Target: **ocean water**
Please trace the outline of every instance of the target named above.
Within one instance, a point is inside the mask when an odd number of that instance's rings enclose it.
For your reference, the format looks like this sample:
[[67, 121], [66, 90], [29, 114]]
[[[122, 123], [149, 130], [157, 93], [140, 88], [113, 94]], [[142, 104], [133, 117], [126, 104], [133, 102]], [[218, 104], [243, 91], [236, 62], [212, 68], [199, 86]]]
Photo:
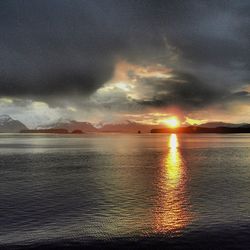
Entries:
[[225, 135], [213, 134], [176, 135], [158, 134], [94, 134], [78, 135], [0, 134], [0, 248], [13, 248], [43, 246], [74, 244], [70, 246], [99, 246], [108, 242], [115, 242], [120, 245], [133, 244], [148, 246], [169, 244], [173, 247], [182, 248], [198, 243], [216, 249], [226, 248], [249, 249], [250, 227], [250, 134], [229, 134]]

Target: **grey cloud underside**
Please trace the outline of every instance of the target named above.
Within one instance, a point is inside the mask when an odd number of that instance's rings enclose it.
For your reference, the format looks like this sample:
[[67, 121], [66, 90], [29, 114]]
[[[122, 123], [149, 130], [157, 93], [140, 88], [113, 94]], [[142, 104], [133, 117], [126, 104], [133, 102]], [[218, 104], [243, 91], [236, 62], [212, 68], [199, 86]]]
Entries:
[[224, 99], [224, 98], [230, 94], [225, 89], [212, 87], [204, 83], [191, 74], [180, 72], [175, 72], [173, 77], [169, 79], [161, 80], [152, 78], [142, 79], [146, 85], [150, 85], [154, 82], [156, 82], [154, 90], [154, 94], [151, 98], [144, 100], [134, 100], [141, 105], [148, 106], [156, 107], [173, 106], [179, 106], [185, 109], [189, 109], [200, 108], [204, 107], [210, 104], [213, 104]]
[[203, 108], [212, 105], [216, 104], [223, 105], [232, 102], [250, 103], [250, 92], [246, 91], [238, 91], [234, 92], [223, 86], [219, 86], [217, 87], [209, 85], [205, 83], [193, 75], [188, 73], [175, 71], [170, 79], [145, 78], [139, 79], [143, 81], [145, 86], [149, 85], [154, 85], [153, 93], [151, 97], [147, 99], [135, 100], [134, 101], [143, 106], [148, 107], [155, 107], [178, 106], [185, 110], [191, 110]]
[[[152, 96], [146, 100], [134, 100], [137, 104], [156, 107], [175, 104], [185, 107], [201, 107], [224, 100], [242, 100], [247, 101], [249, 97], [232, 94], [229, 89], [238, 89], [249, 82], [250, 59], [249, 38], [250, 6], [249, 1], [131, 1], [111, 1], [91, 0], [87, 1], [53, 0], [39, 1], [0, 1], [0, 96], [31, 98], [53, 102], [53, 98], [76, 96], [90, 96], [107, 81], [111, 78], [117, 58], [123, 58], [134, 64], [160, 63], [173, 68], [176, 73], [176, 79], [161, 81], [154, 79], [141, 79], [145, 85], [152, 85]], [[172, 63], [169, 59], [169, 49], [166, 45], [166, 41], [179, 52], [180, 60], [176, 63]], [[178, 79], [185, 80], [183, 84], [176, 84]], [[233, 72], [238, 77], [232, 77], [229, 72]]]

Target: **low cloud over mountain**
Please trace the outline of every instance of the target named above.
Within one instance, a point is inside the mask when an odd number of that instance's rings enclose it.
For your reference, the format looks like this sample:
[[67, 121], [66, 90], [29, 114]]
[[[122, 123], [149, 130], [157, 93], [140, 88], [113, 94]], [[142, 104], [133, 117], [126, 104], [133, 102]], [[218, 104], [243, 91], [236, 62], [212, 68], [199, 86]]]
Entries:
[[28, 129], [27, 128], [24, 124], [17, 120], [12, 119], [10, 116], [6, 115], [0, 115], [0, 133], [17, 133], [24, 129]]

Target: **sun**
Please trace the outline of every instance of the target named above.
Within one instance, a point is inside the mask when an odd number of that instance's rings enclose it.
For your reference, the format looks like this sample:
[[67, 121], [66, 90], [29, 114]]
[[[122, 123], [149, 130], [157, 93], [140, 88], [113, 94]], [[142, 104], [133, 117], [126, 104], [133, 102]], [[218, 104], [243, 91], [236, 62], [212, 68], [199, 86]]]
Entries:
[[180, 126], [180, 122], [177, 117], [171, 117], [165, 120], [164, 121], [165, 124], [170, 128], [176, 128]]

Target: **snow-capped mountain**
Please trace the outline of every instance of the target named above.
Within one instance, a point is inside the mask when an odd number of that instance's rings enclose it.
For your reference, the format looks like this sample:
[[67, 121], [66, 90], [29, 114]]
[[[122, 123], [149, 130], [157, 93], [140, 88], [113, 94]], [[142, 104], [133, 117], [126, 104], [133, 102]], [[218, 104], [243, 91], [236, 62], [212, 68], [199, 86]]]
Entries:
[[0, 133], [16, 133], [26, 129], [28, 128], [21, 122], [17, 120], [12, 119], [9, 115], [0, 115]]

